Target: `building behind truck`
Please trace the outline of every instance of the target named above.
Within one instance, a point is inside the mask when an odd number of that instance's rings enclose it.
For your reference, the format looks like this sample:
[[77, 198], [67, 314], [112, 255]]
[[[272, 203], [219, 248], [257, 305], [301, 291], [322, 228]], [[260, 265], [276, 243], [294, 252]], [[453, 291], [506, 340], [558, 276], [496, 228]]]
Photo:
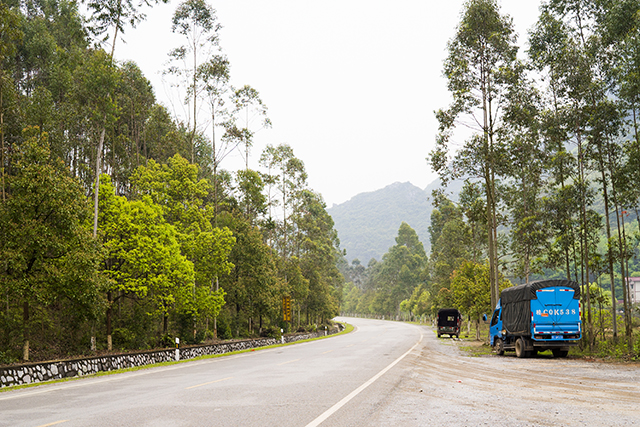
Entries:
[[535, 354], [539, 351], [551, 350], [555, 357], [566, 357], [571, 347], [577, 345], [581, 337], [580, 284], [567, 280], [544, 280], [508, 288], [503, 290], [490, 322], [490, 342], [497, 354], [502, 355], [506, 351], [515, 351], [518, 357], [526, 357]]

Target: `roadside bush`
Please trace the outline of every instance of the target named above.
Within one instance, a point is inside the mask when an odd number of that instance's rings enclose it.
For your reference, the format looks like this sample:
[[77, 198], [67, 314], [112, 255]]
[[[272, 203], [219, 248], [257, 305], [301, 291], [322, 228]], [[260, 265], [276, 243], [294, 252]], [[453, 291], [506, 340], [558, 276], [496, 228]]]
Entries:
[[217, 320], [217, 334], [219, 339], [225, 340], [233, 338], [232, 330], [231, 329], [230, 324], [227, 318], [223, 316], [219, 316]]
[[260, 334], [260, 337], [269, 338], [279, 338], [280, 336], [280, 330], [275, 328], [276, 327], [267, 327], [263, 328]]
[[134, 349], [137, 347], [135, 345], [136, 337], [135, 333], [126, 328], [115, 328], [112, 332], [112, 343], [114, 347], [122, 350], [129, 349]]
[[214, 337], [214, 332], [210, 330], [206, 330], [204, 334], [204, 341], [210, 341], [214, 340], [215, 336]]
[[16, 362], [18, 362], [18, 359], [16, 357], [12, 357], [9, 353], [6, 353], [2, 351], [0, 351], [0, 365], [7, 365]]

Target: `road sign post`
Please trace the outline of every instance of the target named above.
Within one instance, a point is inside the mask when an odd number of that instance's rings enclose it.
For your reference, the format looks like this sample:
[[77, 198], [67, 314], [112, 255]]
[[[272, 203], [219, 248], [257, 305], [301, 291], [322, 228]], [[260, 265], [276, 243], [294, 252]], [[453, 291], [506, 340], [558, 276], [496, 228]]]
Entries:
[[283, 296], [283, 320], [286, 322], [291, 322], [291, 297], [289, 296]]

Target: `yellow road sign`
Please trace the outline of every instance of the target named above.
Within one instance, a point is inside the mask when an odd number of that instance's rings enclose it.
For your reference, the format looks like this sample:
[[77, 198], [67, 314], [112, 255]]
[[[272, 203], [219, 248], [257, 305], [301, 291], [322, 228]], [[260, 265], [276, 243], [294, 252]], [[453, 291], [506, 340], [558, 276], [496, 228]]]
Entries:
[[289, 322], [291, 321], [291, 297], [289, 296], [283, 296], [283, 320]]

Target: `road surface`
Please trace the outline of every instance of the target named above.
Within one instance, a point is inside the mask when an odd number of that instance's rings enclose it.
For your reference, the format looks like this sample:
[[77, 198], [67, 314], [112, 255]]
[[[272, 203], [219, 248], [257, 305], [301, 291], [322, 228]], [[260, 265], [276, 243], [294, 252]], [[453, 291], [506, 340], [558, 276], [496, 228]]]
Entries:
[[540, 356], [529, 359], [496, 356], [470, 357], [458, 348], [460, 341], [437, 338], [431, 327], [364, 319], [343, 319], [356, 326], [355, 332], [317, 341], [140, 371], [42, 386], [0, 393], [0, 426], [244, 426], [420, 426], [443, 425], [470, 426], [607, 426], [640, 425], [640, 366], [608, 364]]

